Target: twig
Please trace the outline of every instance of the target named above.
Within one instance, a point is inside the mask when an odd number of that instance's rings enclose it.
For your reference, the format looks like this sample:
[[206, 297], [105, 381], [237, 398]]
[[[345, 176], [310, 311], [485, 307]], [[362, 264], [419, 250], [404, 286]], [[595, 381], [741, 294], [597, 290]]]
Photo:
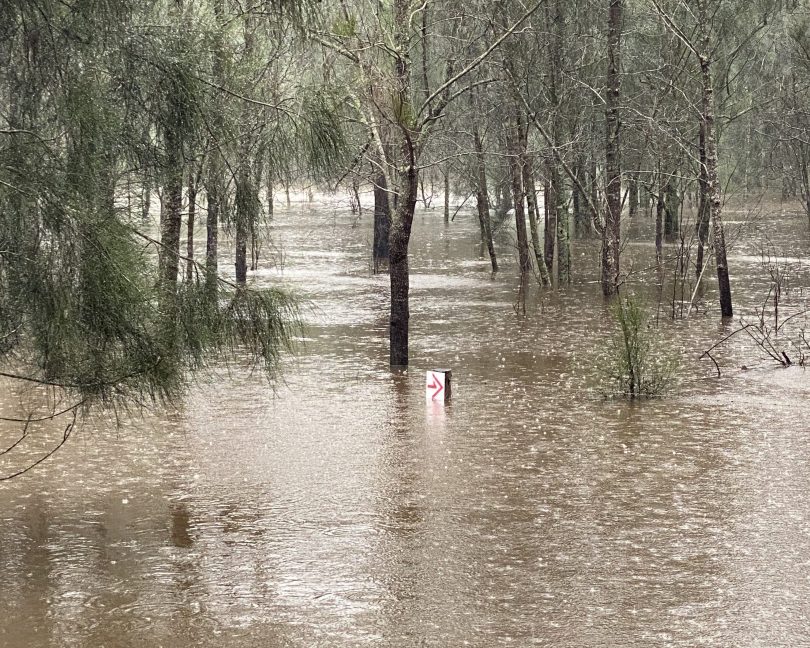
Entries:
[[76, 413], [74, 410], [72, 420], [64, 429], [61, 441], [53, 448], [44, 455], [26, 467], [8, 475], [0, 476], [0, 481], [7, 481], [26, 473], [45, 461], [63, 447], [70, 437], [74, 429], [76, 421]]

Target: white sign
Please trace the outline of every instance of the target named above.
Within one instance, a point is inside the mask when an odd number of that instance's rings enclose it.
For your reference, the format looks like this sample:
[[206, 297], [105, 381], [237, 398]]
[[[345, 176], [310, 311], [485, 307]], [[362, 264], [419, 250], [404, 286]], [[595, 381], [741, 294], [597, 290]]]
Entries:
[[437, 371], [428, 371], [426, 374], [426, 400], [444, 402], [445, 400], [445, 373]]

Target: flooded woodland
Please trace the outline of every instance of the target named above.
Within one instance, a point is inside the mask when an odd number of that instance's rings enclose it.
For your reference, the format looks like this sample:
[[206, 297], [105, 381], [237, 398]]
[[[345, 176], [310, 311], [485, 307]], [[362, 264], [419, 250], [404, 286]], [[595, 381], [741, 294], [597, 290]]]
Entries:
[[427, 648], [537, 646], [552, 648], [810, 647], [810, 303], [810, 0], [2, 0], [0, 4], [0, 648]]
[[[358, 219], [345, 205], [296, 203], [276, 215], [271, 236], [285, 252], [281, 263], [262, 263], [248, 280], [257, 285], [280, 282], [306, 297], [306, 332], [276, 389], [235, 363], [215, 365], [174, 408], [136, 416], [91, 416], [58, 455], [0, 490], [0, 606], [4, 614], [0, 644], [11, 646], [451, 646], [462, 645], [619, 646], [799, 646], [808, 636], [810, 516], [806, 405], [810, 390], [805, 368], [780, 368], [744, 336], [732, 338], [716, 355], [723, 376], [701, 352], [738, 325], [719, 323], [711, 288], [688, 319], [671, 320], [669, 298], [662, 299], [661, 344], [680, 355], [679, 384], [666, 397], [632, 402], [600, 395], [596, 362], [614, 323], [599, 287], [597, 262], [580, 263], [572, 286], [556, 292], [531, 283], [521, 310], [511, 231], [497, 237], [505, 268], [494, 276], [481, 252], [475, 215], [464, 210], [446, 227], [440, 211], [417, 210], [412, 251], [413, 357], [408, 372], [392, 374], [387, 365], [386, 275], [371, 273], [368, 214]], [[784, 312], [801, 307], [809, 284], [810, 237], [802, 214], [778, 209], [734, 212], [728, 219], [737, 232], [729, 252], [735, 298], [742, 316], [754, 318], [773, 281], [760, 249], [766, 239], [792, 270]], [[627, 259], [640, 269], [655, 266], [654, 223], [642, 214], [628, 226]], [[424, 369], [453, 368], [453, 398], [446, 406], [425, 402]], [[18, 414], [42, 389], [5, 386], [1, 413]], [[642, 270], [632, 286], [655, 309], [656, 273]], [[589, 258], [591, 240], [573, 245], [574, 259]]]

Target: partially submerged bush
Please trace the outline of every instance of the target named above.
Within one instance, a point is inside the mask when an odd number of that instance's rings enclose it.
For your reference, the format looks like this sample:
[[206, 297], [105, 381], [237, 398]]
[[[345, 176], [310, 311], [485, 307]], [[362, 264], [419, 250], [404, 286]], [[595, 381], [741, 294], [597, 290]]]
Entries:
[[678, 366], [677, 360], [663, 350], [658, 338], [657, 331], [651, 327], [648, 316], [634, 297], [619, 298], [612, 308], [616, 330], [611, 341], [607, 356], [602, 366], [603, 378], [602, 385], [605, 396], [619, 396], [631, 399], [660, 396], [673, 387]]

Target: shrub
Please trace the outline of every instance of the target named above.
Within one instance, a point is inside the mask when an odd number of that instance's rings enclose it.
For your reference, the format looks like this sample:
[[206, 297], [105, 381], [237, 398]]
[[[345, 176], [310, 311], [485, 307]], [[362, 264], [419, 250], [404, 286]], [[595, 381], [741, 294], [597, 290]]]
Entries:
[[634, 297], [618, 298], [612, 309], [616, 329], [610, 344], [608, 356], [603, 366], [604, 376], [603, 384], [605, 395], [625, 397], [631, 399], [660, 396], [673, 387], [678, 366], [677, 360], [663, 350], [657, 332], [651, 325], [647, 314]]

